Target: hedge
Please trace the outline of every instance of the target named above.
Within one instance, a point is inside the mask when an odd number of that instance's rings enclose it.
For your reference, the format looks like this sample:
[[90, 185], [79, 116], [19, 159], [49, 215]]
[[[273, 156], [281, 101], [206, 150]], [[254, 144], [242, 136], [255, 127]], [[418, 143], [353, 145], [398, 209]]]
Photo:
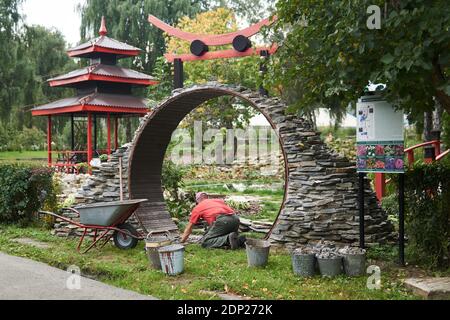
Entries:
[[26, 223], [31, 221], [35, 213], [45, 205], [50, 205], [56, 203], [56, 197], [52, 179], [53, 175], [52, 171], [48, 168], [42, 167], [35, 167], [30, 165], [12, 164], [0, 164], [0, 223]]
[[432, 164], [416, 163], [412, 169], [407, 171], [405, 187], [406, 232], [411, 250], [417, 260], [425, 261], [434, 267], [448, 265], [450, 242], [450, 163], [441, 161]]

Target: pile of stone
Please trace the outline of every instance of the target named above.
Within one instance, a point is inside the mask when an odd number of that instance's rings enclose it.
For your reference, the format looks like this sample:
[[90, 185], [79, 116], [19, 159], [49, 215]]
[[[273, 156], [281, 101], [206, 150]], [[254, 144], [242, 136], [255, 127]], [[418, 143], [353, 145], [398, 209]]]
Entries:
[[304, 246], [306, 247], [300, 247], [293, 250], [293, 254], [304, 255], [314, 254], [316, 253], [313, 247], [309, 246]]
[[267, 234], [270, 230], [273, 225], [273, 223], [264, 221], [256, 221], [243, 218], [240, 218], [240, 229], [239, 227], [240, 232], [244, 232], [253, 231], [255, 232]]
[[358, 247], [354, 247], [346, 246], [345, 247], [338, 250], [339, 254], [342, 255], [358, 255], [365, 254], [366, 252], [366, 250]]
[[344, 247], [338, 247], [334, 242], [325, 240], [322, 240], [315, 244], [308, 244], [304, 246], [298, 247], [291, 251], [294, 253], [303, 254], [315, 254], [316, 257], [322, 259], [332, 259], [340, 256], [349, 255], [354, 255], [365, 254], [367, 250], [357, 247], [346, 246]]

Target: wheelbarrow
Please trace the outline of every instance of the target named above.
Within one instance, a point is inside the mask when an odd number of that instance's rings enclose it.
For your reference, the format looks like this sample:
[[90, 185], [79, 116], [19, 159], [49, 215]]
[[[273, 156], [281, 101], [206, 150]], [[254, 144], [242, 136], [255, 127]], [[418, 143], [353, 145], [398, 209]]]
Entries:
[[[90, 204], [68, 209], [76, 214], [80, 219], [80, 223], [55, 213], [44, 211], [40, 211], [40, 213], [50, 215], [74, 225], [84, 230], [77, 247], [77, 251], [80, 252], [85, 237], [89, 230], [94, 230], [94, 237], [93, 242], [81, 253], [85, 253], [99, 244], [102, 249], [109, 241], [112, 236], [115, 246], [121, 249], [133, 249], [137, 244], [138, 240], [142, 240], [146, 237], [140, 234], [131, 224], [125, 222], [143, 202], [149, 201], [146, 199], [133, 199], [131, 200], [125, 200], [109, 202], [105, 202]], [[102, 239], [104, 241], [99, 243]]]

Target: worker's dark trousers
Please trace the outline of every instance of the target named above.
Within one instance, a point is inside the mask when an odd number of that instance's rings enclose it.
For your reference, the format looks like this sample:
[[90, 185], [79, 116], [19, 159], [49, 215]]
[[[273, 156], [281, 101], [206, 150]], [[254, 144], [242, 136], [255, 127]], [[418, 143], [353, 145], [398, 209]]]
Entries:
[[228, 236], [230, 233], [238, 231], [240, 222], [237, 215], [227, 215], [223, 214], [218, 216], [216, 220], [211, 226], [206, 233], [202, 239], [202, 247], [207, 248], [218, 248], [229, 245]]

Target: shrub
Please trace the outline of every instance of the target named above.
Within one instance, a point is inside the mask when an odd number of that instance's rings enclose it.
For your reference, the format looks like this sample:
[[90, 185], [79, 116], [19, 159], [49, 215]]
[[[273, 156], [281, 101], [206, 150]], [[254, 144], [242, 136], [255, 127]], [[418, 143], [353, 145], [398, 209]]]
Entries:
[[0, 186], [1, 190], [0, 197], [0, 223], [21, 223], [25, 224], [31, 221], [35, 213], [41, 208], [45, 206], [53, 209], [57, 202], [52, 177], [52, 171], [48, 168], [14, 164], [2, 164], [0, 167]]
[[449, 259], [449, 247], [450, 227], [449, 223], [450, 213], [450, 167], [449, 163], [441, 162], [436, 162], [432, 164], [416, 163], [412, 170], [408, 170], [406, 174], [405, 191], [405, 207], [406, 213], [405, 218], [406, 226], [406, 232], [409, 242], [410, 251], [419, 262], [425, 262], [433, 267], [439, 266], [443, 266], [445, 261]]
[[195, 205], [195, 193], [192, 191], [188, 192], [184, 192], [180, 189], [184, 186], [183, 179], [185, 171], [182, 167], [175, 164], [170, 160], [165, 160], [163, 164], [162, 173], [162, 181], [167, 207], [172, 217], [179, 219], [187, 216]]

